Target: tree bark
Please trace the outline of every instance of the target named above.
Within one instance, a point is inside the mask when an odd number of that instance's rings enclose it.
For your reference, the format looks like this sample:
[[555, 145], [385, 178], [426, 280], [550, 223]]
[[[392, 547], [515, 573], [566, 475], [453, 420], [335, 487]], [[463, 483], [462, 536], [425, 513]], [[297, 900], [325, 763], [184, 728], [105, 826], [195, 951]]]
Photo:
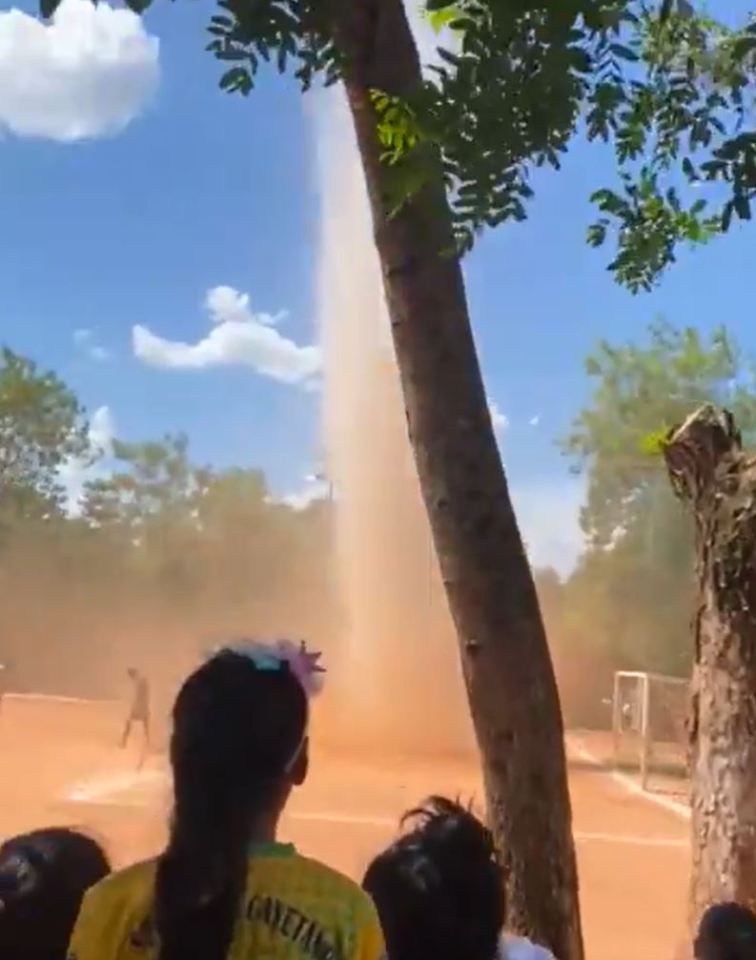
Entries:
[[697, 606], [694, 622], [695, 657], [691, 695], [690, 738], [692, 778], [692, 824], [693, 868], [690, 891], [690, 921], [693, 928], [705, 909], [714, 902], [735, 901], [756, 906], [756, 458], [742, 453], [740, 437], [730, 414], [705, 405], [669, 435], [665, 456], [674, 492], [690, 506], [695, 520], [697, 579]]
[[482, 758], [490, 821], [504, 865], [507, 920], [510, 928], [551, 948], [559, 960], [581, 960], [583, 953], [562, 721], [556, 684], [531, 572], [515, 518], [491, 422], [469, 318], [459, 259], [448, 255], [451, 244], [451, 220], [439, 164], [434, 181], [392, 217], [387, 216], [383, 166], [369, 91], [376, 89], [402, 97], [422, 83], [419, 59], [401, 0], [335, 0], [334, 34], [345, 59], [344, 80], [366, 179], [413, 451], [434, 541], [457, 634], [474, 727]]

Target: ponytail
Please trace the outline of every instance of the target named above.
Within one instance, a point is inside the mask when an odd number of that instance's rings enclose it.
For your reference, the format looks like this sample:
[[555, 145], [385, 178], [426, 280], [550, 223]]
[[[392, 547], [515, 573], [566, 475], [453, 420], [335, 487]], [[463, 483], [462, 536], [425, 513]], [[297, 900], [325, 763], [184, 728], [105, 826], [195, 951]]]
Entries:
[[177, 805], [168, 846], [158, 862], [156, 881], [156, 920], [160, 943], [159, 960], [225, 960], [231, 944], [238, 907], [246, 884], [249, 814], [246, 809], [235, 809], [222, 794], [223, 787], [208, 793], [198, 792]]
[[289, 760], [305, 734], [307, 707], [303, 689], [287, 668], [275, 672], [258, 670], [249, 658], [223, 650], [186, 681], [176, 701], [171, 749], [175, 800], [169, 842], [157, 863], [154, 917], [159, 943], [159, 960], [227, 960], [246, 887], [251, 833], [255, 818], [272, 809]]

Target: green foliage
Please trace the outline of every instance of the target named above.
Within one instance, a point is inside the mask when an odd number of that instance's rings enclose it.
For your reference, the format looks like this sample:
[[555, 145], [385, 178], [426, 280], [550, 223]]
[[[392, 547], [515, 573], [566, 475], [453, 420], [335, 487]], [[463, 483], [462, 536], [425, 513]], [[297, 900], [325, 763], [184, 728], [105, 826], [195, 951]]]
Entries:
[[680, 423], [696, 407], [707, 401], [730, 408], [743, 428], [746, 443], [756, 440], [756, 383], [753, 364], [743, 358], [725, 328], [718, 329], [707, 339], [691, 328], [678, 329], [662, 321], [651, 325], [643, 345], [600, 343], [586, 362], [586, 373], [597, 384], [589, 405], [581, 411], [562, 447], [578, 468], [587, 472], [587, 501], [580, 520], [589, 546], [566, 587], [564, 604], [570, 633], [591, 638], [603, 651], [611, 651], [615, 666], [676, 673], [686, 668], [690, 657], [687, 627], [692, 612], [693, 558], [691, 520], [672, 495], [660, 453], [669, 429]]
[[[387, 212], [392, 213], [436, 174], [432, 157], [441, 156], [458, 252], [468, 252], [482, 228], [525, 219], [533, 192], [528, 179], [533, 166], [556, 167], [584, 119], [587, 138], [613, 142], [620, 171], [621, 191], [603, 188], [592, 197], [603, 215], [588, 230], [588, 243], [600, 247], [616, 227], [617, 254], [608, 266], [619, 282], [634, 292], [650, 288], [675, 258], [680, 241], [699, 246], [728, 228], [733, 218], [750, 219], [750, 204], [756, 184], [756, 134], [741, 130], [756, 48], [756, 25], [735, 33], [697, 12], [687, 0], [640, 3], [629, 0], [522, 0], [514, 5], [482, 0], [426, 0], [426, 15], [438, 30], [449, 28], [456, 43], [438, 48], [439, 63], [417, 89], [400, 99], [378, 90], [373, 99], [384, 160], [395, 169], [386, 179]], [[281, 70], [302, 38], [317, 38], [303, 77], [306, 88], [319, 70], [330, 83], [340, 75], [337, 49], [330, 42], [325, 2], [288, 3], [286, 29], [272, 32], [266, 18], [275, 4], [245, 4], [240, 0], [213, 24], [212, 50], [221, 58], [246, 61], [223, 76], [224, 89], [250, 92], [262, 51], [279, 50]], [[685, 199], [679, 191], [684, 184], [725, 183], [732, 195], [716, 210], [701, 196]]]
[[101, 528], [116, 525], [130, 536], [142, 536], [150, 530], [150, 522], [157, 521], [164, 526], [168, 521], [188, 524], [209, 480], [209, 471], [193, 467], [188, 461], [188, 440], [184, 435], [169, 436], [161, 442], [130, 444], [115, 440], [112, 453], [117, 466], [111, 475], [88, 484], [85, 492], [84, 515], [87, 520]]
[[5, 348], [0, 353], [0, 512], [5, 521], [48, 517], [61, 508], [63, 493], [58, 472], [68, 458], [85, 458], [89, 452], [86, 426], [81, 409], [75, 397], [68, 388], [53, 372], [41, 372], [33, 362]]
[[460, 20], [461, 12], [459, 7], [453, 3], [441, 9], [429, 9], [421, 6], [421, 14], [437, 34], [441, 33], [446, 29], [454, 29], [453, 25]]
[[[455, 50], [439, 49], [440, 64], [432, 68], [430, 78], [407, 100], [416, 124], [413, 138], [404, 137], [406, 160], [411, 161], [413, 151], [430, 144], [441, 154], [459, 252], [470, 250], [478, 233], [485, 227], [526, 219], [526, 203], [534, 195], [528, 179], [531, 167], [548, 165], [558, 168], [598, 78], [616, 74], [631, 53], [616, 41], [628, 14], [617, 0], [572, 0], [560, 3], [524, 2], [513, 4], [460, 0], [456, 3], [428, 2], [428, 8], [436, 13], [453, 10], [456, 16], [448, 22], [459, 38]], [[388, 125], [386, 116], [378, 114], [383, 129]], [[390, 158], [395, 164], [399, 158], [395, 151]]]
[[[610, 223], [617, 227], [618, 253], [608, 268], [631, 290], [649, 289], [672, 262], [679, 243], [700, 244], [729, 229], [733, 218], [750, 219], [750, 205], [756, 189], [756, 133], [743, 128], [751, 120], [749, 107], [753, 92], [756, 22], [739, 31], [731, 31], [699, 12], [689, 2], [664, 3], [661, 10], [643, 10], [632, 42], [643, 67], [642, 77], [620, 78], [604, 93], [611, 107], [605, 112], [598, 135], [613, 140], [622, 182], [622, 194], [602, 189], [593, 197], [605, 215], [589, 230], [589, 241], [598, 247], [606, 239]], [[686, 206], [679, 192], [687, 187], [696, 189], [696, 200]], [[713, 208], [702, 194], [705, 187], [716, 202]]]
[[[613, 144], [620, 172], [620, 190], [605, 188], [593, 194], [602, 216], [588, 230], [588, 242], [598, 248], [616, 233], [617, 252], [608, 267], [618, 281], [634, 292], [650, 288], [673, 261], [680, 242], [698, 245], [727, 230], [734, 218], [749, 219], [756, 185], [756, 131], [748, 129], [756, 56], [756, 22], [730, 31], [686, 0], [425, 0], [425, 17], [454, 39], [438, 48], [438, 64], [410, 91], [375, 91], [373, 101], [386, 169], [386, 212], [391, 215], [438, 173], [439, 156], [451, 209], [457, 253], [467, 252], [483, 229], [526, 218], [532, 168], [546, 166], [557, 168], [576, 133]], [[249, 94], [264, 63], [293, 73], [305, 91], [319, 75], [327, 85], [340, 79], [344, 58], [335, 29], [347, 9], [329, 0], [218, 0], [216, 13], [210, 19], [208, 48], [226, 67], [219, 84], [226, 92]], [[683, 196], [693, 187], [711, 186], [714, 199]], [[53, 13], [57, 0], [40, 0], [44, 15]], [[126, 0], [140, 13], [152, 0]]]
[[657, 479], [665, 480], [663, 464], [652, 454], [670, 428], [682, 422], [692, 409], [708, 401], [731, 408], [747, 436], [756, 430], [756, 383], [724, 327], [714, 332], [707, 342], [694, 328], [679, 330], [662, 320], [649, 327], [647, 344], [614, 346], [603, 340], [586, 360], [586, 373], [597, 384], [589, 407], [580, 413], [562, 447], [579, 468], [589, 468], [588, 507], [583, 517], [583, 528], [595, 547], [608, 547], [618, 529], [625, 529], [641, 512], [645, 517], [645, 493], [655, 489]]
[[323, 0], [218, 0], [219, 13], [213, 16], [208, 29], [212, 38], [207, 48], [222, 62], [236, 64], [224, 73], [220, 82], [222, 90], [250, 94], [261, 65], [273, 62], [280, 73], [292, 69], [303, 90], [309, 90], [316, 75], [322, 74], [327, 85], [335, 82], [339, 75], [340, 57], [330, 31], [329, 4]]
[[69, 513], [58, 478], [59, 467], [72, 456], [84, 463], [102, 454], [89, 451], [87, 432], [76, 399], [53, 374], [41, 374], [31, 362], [6, 351], [0, 369], [0, 429], [5, 442], [0, 455], [0, 579], [4, 585], [0, 621], [3, 657], [21, 665], [25, 681], [62, 689], [71, 672], [71, 651], [77, 649], [87, 661], [86, 679], [121, 672], [125, 657], [143, 662], [192, 662], [202, 636], [285, 630], [322, 639], [333, 632], [339, 611], [329, 574], [331, 520], [328, 504], [315, 504], [302, 512], [272, 501], [262, 472], [248, 469], [215, 470], [194, 464], [185, 436], [169, 436], [158, 442], [113, 443], [112, 469], [86, 485], [79, 515]]

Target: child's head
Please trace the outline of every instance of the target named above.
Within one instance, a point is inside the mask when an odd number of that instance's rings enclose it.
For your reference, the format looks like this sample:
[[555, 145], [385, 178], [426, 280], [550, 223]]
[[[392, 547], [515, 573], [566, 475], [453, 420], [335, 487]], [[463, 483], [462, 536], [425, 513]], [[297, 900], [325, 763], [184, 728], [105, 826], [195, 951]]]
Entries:
[[64, 960], [70, 938], [85, 892], [109, 873], [110, 868], [106, 855], [94, 840], [73, 830], [55, 828], [37, 831], [8, 840], [0, 848], [0, 956], [22, 960]]
[[470, 811], [447, 799], [436, 797], [404, 818], [411, 827], [370, 864], [362, 884], [376, 904], [386, 939], [388, 955], [394, 960], [491, 960], [495, 956], [504, 918], [504, 905], [500, 868], [497, 861], [491, 834]]
[[174, 705], [170, 754], [174, 777], [174, 812], [170, 842], [157, 867], [156, 916], [161, 945], [161, 960], [191, 960], [194, 956], [209, 960], [225, 959], [233, 931], [233, 921], [246, 879], [248, 848], [255, 828], [274, 826], [293, 787], [305, 781], [308, 759], [308, 704], [306, 690], [289, 660], [258, 647], [252, 652], [221, 650], [190, 676], [183, 686]]
[[700, 922], [695, 944], [695, 960], [752, 960], [756, 955], [756, 915], [746, 907], [733, 903], [726, 903], [710, 907], [704, 914]]

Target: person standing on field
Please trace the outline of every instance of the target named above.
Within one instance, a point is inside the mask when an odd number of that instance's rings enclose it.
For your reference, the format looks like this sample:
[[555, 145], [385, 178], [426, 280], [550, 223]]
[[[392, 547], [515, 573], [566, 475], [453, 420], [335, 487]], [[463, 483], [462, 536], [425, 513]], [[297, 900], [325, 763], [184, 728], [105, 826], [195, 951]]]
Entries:
[[132, 693], [129, 711], [121, 740], [121, 747], [125, 748], [135, 725], [141, 726], [143, 731], [143, 746], [142, 763], [150, 742], [150, 693], [148, 680], [142, 672], [136, 668], [132, 667], [126, 672], [132, 684]]

